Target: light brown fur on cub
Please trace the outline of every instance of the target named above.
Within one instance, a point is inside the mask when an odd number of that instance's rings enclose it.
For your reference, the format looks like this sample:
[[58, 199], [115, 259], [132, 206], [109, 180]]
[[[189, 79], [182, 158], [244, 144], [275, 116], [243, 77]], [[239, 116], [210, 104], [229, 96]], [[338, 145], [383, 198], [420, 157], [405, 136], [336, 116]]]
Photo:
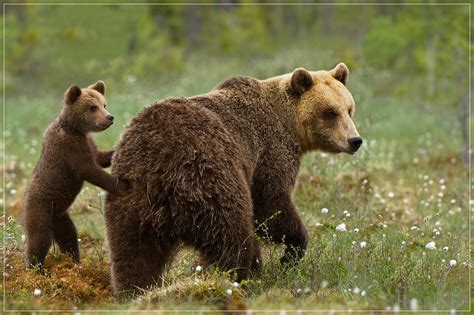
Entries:
[[50, 125], [45, 132], [41, 156], [33, 172], [33, 176], [25, 195], [24, 225], [27, 241], [27, 260], [30, 267], [42, 264], [53, 240], [57, 243], [61, 251], [70, 255], [77, 263], [80, 259], [77, 235], [74, 224], [68, 214], [67, 210], [81, 190], [84, 180], [111, 192], [125, 190], [128, 184], [109, 174], [101, 168], [111, 166], [112, 151], [98, 151], [96, 145], [88, 133], [103, 131], [113, 124], [113, 117], [106, 109], [104, 82], [99, 81], [93, 85], [81, 90], [78, 86], [73, 85], [66, 91], [64, 105], [59, 115]]

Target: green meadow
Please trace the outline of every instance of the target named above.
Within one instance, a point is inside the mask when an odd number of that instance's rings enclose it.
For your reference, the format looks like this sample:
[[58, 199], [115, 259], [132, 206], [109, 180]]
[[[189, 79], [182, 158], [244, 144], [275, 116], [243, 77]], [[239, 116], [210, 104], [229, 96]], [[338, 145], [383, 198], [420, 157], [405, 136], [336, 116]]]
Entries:
[[[333, 26], [325, 36], [320, 30], [310, 41], [305, 38], [321, 25], [301, 30], [295, 38], [283, 32], [286, 23], [273, 25], [271, 36], [266, 38], [267, 12], [243, 6], [213, 15], [212, 7], [202, 11], [198, 18], [209, 16], [210, 21], [199, 29], [204, 35], [196, 40], [212, 48], [193, 50], [184, 44], [187, 33], [179, 27], [187, 19], [171, 19], [190, 12], [170, 9], [152, 20], [146, 7], [126, 8], [107, 7], [84, 18], [83, 13], [92, 12], [91, 8], [81, 7], [74, 13], [72, 8], [29, 9], [24, 21], [16, 10], [7, 15], [7, 71], [5, 93], [4, 157], [0, 166], [6, 182], [2, 188], [4, 269], [3, 306], [6, 310], [111, 310], [226, 311], [254, 311], [272, 310], [276, 313], [321, 310], [340, 312], [363, 310], [397, 311], [436, 310], [445, 313], [470, 310], [470, 232], [469, 167], [462, 158], [463, 137], [459, 123], [458, 91], [454, 75], [447, 72], [444, 79], [442, 66], [452, 64], [457, 57], [444, 45], [436, 55], [434, 92], [427, 86], [432, 78], [425, 48], [411, 45], [441, 29], [427, 22], [410, 36], [418, 36], [405, 45], [405, 30], [400, 25], [423, 23], [440, 12], [427, 10], [422, 20], [409, 10], [389, 11], [359, 8], [335, 9]], [[355, 123], [365, 142], [356, 155], [309, 153], [303, 157], [294, 196], [294, 200], [309, 232], [310, 240], [306, 255], [299, 263], [284, 269], [278, 262], [284, 249], [263, 239], [263, 270], [260, 276], [235, 285], [227, 274], [215, 269], [200, 271], [198, 253], [183, 246], [155, 289], [123, 304], [116, 304], [111, 293], [108, 253], [103, 215], [105, 193], [87, 183], [69, 211], [78, 229], [82, 263], [76, 266], [53, 245], [47, 258], [45, 275], [25, 268], [25, 239], [21, 224], [22, 198], [41, 150], [43, 132], [60, 110], [64, 92], [70, 84], [89, 85], [100, 79], [106, 80], [108, 109], [115, 117], [115, 124], [107, 131], [94, 135], [100, 149], [109, 149], [119, 141], [120, 134], [132, 117], [154, 101], [174, 96], [191, 96], [207, 92], [230, 76], [247, 75], [262, 79], [290, 72], [299, 66], [312, 70], [329, 69], [342, 60], [351, 70], [348, 86], [356, 102]], [[311, 8], [300, 8], [293, 13], [303, 21], [311, 21]], [[351, 30], [350, 18], [367, 33], [340, 35]], [[439, 21], [448, 29], [454, 13]], [[372, 30], [374, 25], [386, 26], [388, 34]], [[131, 47], [132, 32], [137, 32], [136, 48]], [[223, 36], [217, 27], [235, 30]], [[285, 11], [275, 8], [272, 14], [286, 15]], [[157, 36], [154, 21], [162, 26]], [[148, 38], [155, 38], [149, 45], [142, 45]], [[77, 14], [67, 20], [66, 14]]]

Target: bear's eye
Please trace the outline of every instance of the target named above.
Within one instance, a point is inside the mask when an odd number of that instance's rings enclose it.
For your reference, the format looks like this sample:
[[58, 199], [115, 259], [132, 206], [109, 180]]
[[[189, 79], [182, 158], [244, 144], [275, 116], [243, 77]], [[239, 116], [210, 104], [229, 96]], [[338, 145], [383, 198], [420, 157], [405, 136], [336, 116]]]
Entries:
[[324, 114], [327, 119], [333, 119], [337, 117], [338, 115], [338, 113], [334, 110], [326, 110]]
[[104, 103], [104, 108], [108, 107], [106, 106], [108, 105]]
[[97, 106], [93, 105], [92, 104], [89, 108], [90, 113], [91, 112], [95, 112], [97, 110]]
[[348, 113], [350, 114], [348, 115], [352, 117], [353, 110], [351, 109], [353, 108], [349, 109]]

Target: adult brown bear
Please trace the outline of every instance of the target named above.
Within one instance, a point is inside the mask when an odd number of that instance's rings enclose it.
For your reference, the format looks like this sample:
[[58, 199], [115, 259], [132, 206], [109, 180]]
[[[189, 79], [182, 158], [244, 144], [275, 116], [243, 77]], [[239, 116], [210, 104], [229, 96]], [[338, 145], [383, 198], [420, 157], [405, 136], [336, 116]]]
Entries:
[[159, 283], [165, 264], [167, 265], [179, 241], [192, 246], [201, 252], [208, 263], [214, 263], [224, 270], [235, 270], [238, 280], [246, 278], [259, 269], [261, 261], [259, 244], [254, 235], [254, 228], [265, 221], [265, 231], [274, 242], [286, 244], [286, 250], [281, 262], [302, 257], [307, 246], [308, 234], [292, 202], [292, 194], [302, 154], [311, 150], [353, 153], [359, 148], [362, 142], [353, 122], [354, 100], [345, 86], [348, 76], [348, 68], [342, 63], [331, 70], [311, 72], [299, 68], [292, 73], [264, 80], [247, 77], [234, 77], [224, 82], [208, 94], [187, 98], [172, 98], [154, 104], [137, 115], [126, 129], [116, 149], [113, 161], [113, 175], [130, 181], [132, 188], [126, 195], [108, 194], [105, 212], [114, 292], [117, 297]]

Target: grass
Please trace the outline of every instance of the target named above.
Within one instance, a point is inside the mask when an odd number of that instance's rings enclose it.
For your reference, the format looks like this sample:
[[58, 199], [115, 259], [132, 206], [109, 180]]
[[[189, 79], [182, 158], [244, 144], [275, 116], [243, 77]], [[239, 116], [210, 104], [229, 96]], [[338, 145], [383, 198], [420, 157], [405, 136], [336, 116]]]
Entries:
[[[21, 198], [41, 148], [41, 133], [58, 110], [63, 91], [54, 91], [38, 98], [28, 96], [7, 98], [6, 158], [1, 167], [6, 177], [6, 191], [4, 227], [6, 309], [119, 309], [205, 310], [320, 309], [386, 310], [409, 309], [465, 310], [469, 308], [469, 212], [467, 167], [459, 159], [460, 138], [455, 113], [449, 109], [435, 108], [416, 100], [374, 95], [378, 79], [360, 69], [352, 74], [349, 86], [358, 104], [355, 120], [366, 144], [355, 157], [343, 155], [334, 156], [317, 152], [306, 155], [302, 161], [294, 199], [310, 234], [309, 250], [303, 260], [294, 268], [282, 269], [279, 263], [283, 248], [264, 241], [264, 269], [261, 276], [234, 287], [227, 274], [214, 270], [197, 272], [198, 256], [191, 248], [182, 248], [164, 276], [161, 287], [125, 304], [117, 304], [113, 301], [109, 282], [108, 255], [102, 211], [103, 192], [87, 184], [70, 210], [79, 232], [82, 265], [75, 265], [53, 247], [47, 259], [47, 271], [45, 275], [25, 269], [23, 253], [25, 245], [20, 224]], [[154, 100], [174, 95], [191, 95], [206, 92], [230, 75], [242, 73], [262, 78], [288, 71], [300, 65], [313, 69], [324, 68], [334, 63], [331, 57], [308, 64], [301, 52], [295, 50], [290, 56], [282, 54], [269, 61], [262, 60], [242, 66], [229, 60], [225, 67], [213, 60], [201, 65], [192, 62], [187, 75], [160, 82], [154, 87], [133, 85], [121, 88], [109, 86], [108, 103], [118, 122], [112, 128], [96, 137], [101, 148], [109, 148], [117, 141], [123, 125], [136, 113]], [[433, 240], [437, 249], [430, 250], [424, 246]], [[346, 224], [346, 231], [338, 232], [336, 226]], [[41, 289], [41, 294], [34, 296], [35, 289]], [[328, 213], [322, 214], [321, 208], [328, 208]]]

